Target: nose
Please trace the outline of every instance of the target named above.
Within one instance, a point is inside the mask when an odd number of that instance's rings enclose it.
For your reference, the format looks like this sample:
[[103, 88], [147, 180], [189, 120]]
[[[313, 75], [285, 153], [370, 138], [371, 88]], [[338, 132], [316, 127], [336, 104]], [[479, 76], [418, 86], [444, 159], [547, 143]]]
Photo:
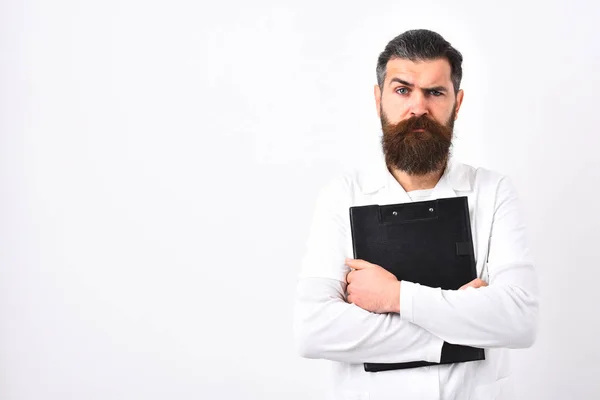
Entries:
[[422, 93], [416, 93], [412, 94], [411, 99], [410, 110], [411, 116], [419, 117], [428, 113], [427, 107], [427, 103], [425, 97]]

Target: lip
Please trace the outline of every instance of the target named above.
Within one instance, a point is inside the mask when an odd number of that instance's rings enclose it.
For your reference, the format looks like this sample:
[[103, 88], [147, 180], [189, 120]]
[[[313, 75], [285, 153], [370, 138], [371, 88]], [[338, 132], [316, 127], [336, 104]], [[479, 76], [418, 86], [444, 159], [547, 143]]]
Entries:
[[426, 130], [422, 128], [417, 128], [412, 130], [414, 132], [423, 132]]

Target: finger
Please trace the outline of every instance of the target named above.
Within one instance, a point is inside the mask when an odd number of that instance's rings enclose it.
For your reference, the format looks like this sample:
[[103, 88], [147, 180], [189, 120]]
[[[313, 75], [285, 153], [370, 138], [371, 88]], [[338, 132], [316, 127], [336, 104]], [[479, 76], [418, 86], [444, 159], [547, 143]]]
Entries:
[[345, 262], [348, 266], [356, 270], [359, 270], [372, 267], [376, 265], [366, 261], [359, 259], [353, 259], [347, 258]]
[[351, 275], [354, 271], [355, 270], [351, 270], [351, 271], [347, 273], [346, 277], [346, 281], [349, 285], [350, 284], [352, 279]]
[[476, 279], [473, 283], [472, 286], [476, 288], [478, 288], [482, 287], [487, 286], [487, 283], [484, 281], [480, 279]]
[[478, 288], [478, 286], [476, 286], [476, 285], [472, 283], [469, 283], [464, 285], [458, 290], [464, 290], [470, 288]]
[[474, 286], [479, 279], [477, 278], [476, 278], [460, 287], [459, 290], [463, 290], [469, 287], [476, 287]]
[[468, 288], [469, 287], [478, 288], [488, 286], [488, 284], [484, 281], [478, 278], [460, 287], [459, 290], [463, 290]]

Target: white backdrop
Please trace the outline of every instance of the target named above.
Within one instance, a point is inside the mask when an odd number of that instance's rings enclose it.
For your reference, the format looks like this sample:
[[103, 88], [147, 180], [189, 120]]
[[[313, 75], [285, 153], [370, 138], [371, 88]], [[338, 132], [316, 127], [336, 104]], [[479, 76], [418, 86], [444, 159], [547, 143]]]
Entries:
[[245, 2], [152, 1], [2, 0], [0, 10], [0, 400], [133, 399], [319, 399], [327, 384], [327, 362], [300, 359], [294, 351], [291, 326], [294, 289], [317, 191], [332, 177], [356, 164], [368, 162], [379, 149], [379, 127], [372, 95], [377, 57], [389, 40], [406, 29], [427, 28], [438, 31], [463, 53], [465, 99], [456, 128], [455, 155], [464, 162], [510, 174], [524, 201], [543, 294], [539, 335], [533, 348], [514, 352], [514, 379], [523, 399], [592, 399], [600, 397], [598, 282], [598, 210], [600, 51], [599, 6], [593, 2], [545, 1], [429, 1], [417, 6], [395, 1]]

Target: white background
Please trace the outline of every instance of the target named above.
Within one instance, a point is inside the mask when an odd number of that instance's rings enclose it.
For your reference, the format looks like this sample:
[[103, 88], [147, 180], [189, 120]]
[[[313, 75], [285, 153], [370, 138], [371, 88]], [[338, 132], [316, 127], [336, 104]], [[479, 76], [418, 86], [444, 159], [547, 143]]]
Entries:
[[455, 155], [464, 162], [509, 174], [517, 186], [526, 210], [543, 295], [538, 340], [532, 349], [513, 351], [515, 384], [523, 399], [591, 399], [600, 397], [598, 217], [600, 52], [599, 6], [593, 2], [551, 1], [451, 2], [446, 1], [410, 2], [263, 2], [2, 0], [0, 10], [0, 400], [84, 399], [318, 399], [327, 386], [327, 362], [298, 358], [292, 343], [291, 315], [295, 285], [317, 191], [337, 173], [369, 160], [379, 149], [379, 125], [372, 95], [377, 57], [389, 40], [406, 29], [427, 28], [438, 31], [463, 53], [465, 98], [456, 128]]

